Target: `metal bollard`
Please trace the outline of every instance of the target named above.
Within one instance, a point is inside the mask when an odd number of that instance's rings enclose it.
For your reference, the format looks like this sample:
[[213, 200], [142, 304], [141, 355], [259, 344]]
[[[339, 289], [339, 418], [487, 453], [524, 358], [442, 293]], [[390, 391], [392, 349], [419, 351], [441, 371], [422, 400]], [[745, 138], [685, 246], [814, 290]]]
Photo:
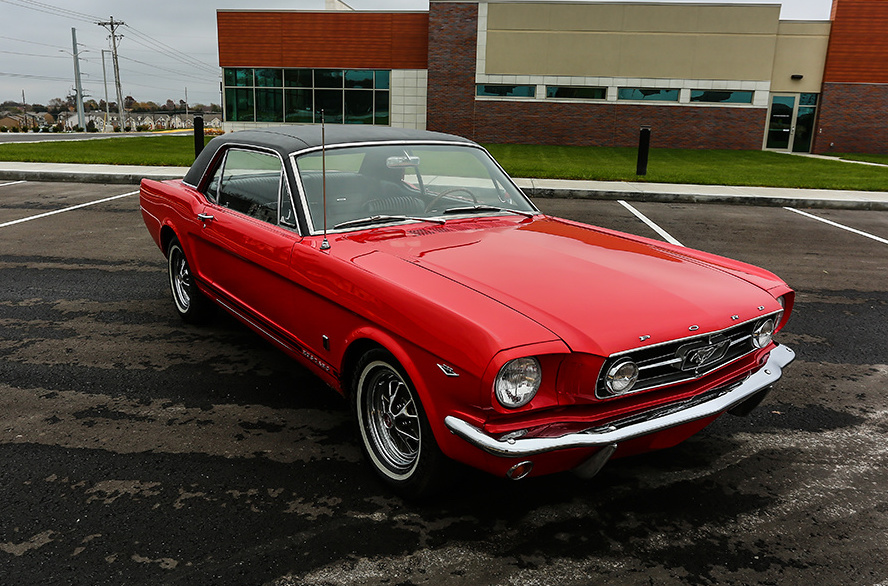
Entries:
[[647, 125], [642, 126], [640, 131], [638, 152], [637, 161], [637, 168], [636, 175], [643, 176], [647, 174], [647, 170], [650, 146], [651, 134], [651, 127]]
[[195, 158], [199, 156], [204, 147], [204, 122], [202, 116], [194, 116], [194, 136]]

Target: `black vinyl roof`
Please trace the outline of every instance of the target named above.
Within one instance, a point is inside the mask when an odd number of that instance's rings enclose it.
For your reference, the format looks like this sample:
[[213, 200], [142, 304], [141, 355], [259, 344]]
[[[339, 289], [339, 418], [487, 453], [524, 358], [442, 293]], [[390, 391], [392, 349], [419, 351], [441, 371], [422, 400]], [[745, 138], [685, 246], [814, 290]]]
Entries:
[[[202, 151], [184, 178], [185, 183], [196, 186], [219, 150], [226, 145], [233, 144], [255, 146], [273, 150], [285, 158], [291, 153], [309, 148], [322, 146], [322, 127], [318, 125], [288, 125], [286, 126], [246, 130], [228, 133], [213, 139]], [[417, 142], [442, 141], [469, 144], [475, 143], [459, 136], [422, 130], [366, 125], [338, 125], [329, 125], [324, 128], [324, 143], [329, 147], [345, 144], [367, 142], [406, 141]]]

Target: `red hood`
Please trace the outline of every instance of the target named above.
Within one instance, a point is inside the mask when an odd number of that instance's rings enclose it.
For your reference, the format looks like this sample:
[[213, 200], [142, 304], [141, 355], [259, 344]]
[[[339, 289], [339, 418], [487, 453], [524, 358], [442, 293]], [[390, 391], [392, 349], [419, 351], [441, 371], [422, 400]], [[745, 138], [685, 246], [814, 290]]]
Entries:
[[781, 308], [765, 289], [782, 285], [782, 281], [765, 271], [740, 263], [644, 239], [552, 218], [529, 220], [492, 218], [449, 222], [446, 226], [399, 230], [401, 237], [374, 231], [352, 239], [374, 244], [377, 250], [400, 257], [490, 297], [548, 328], [575, 351], [606, 355], [640, 346], [641, 336], [651, 336], [643, 343], [651, 344], [725, 328]]

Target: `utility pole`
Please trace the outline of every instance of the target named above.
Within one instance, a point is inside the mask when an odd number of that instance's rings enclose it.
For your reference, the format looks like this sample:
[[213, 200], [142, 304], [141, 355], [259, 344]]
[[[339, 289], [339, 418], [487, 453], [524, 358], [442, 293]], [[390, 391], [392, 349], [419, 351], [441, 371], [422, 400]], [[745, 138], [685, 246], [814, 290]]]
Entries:
[[105, 117], [103, 125], [103, 132], [108, 132], [108, 122], [110, 119], [110, 107], [108, 97], [108, 89], [106, 72], [105, 59], [105, 53], [110, 51], [105, 50], [101, 50], [102, 58], [103, 76], [104, 90], [105, 112]]
[[115, 21], [112, 15], [109, 21], [104, 21], [96, 23], [100, 26], [107, 28], [111, 32], [112, 52], [112, 57], [115, 81], [117, 97], [119, 118], [121, 132], [126, 128], [126, 121], [120, 81], [118, 60], [117, 47], [117, 41], [118, 37], [122, 38], [122, 35], [117, 35], [116, 30], [118, 27], [126, 24], [121, 21]]
[[76, 90], [75, 99], [78, 116], [78, 124], [85, 132], [86, 128], [86, 124], [83, 103], [83, 96], [81, 82], [81, 77], [79, 64], [78, 47], [76, 37], [76, 29], [72, 27], [72, 34], [73, 52], [75, 79], [75, 86]]

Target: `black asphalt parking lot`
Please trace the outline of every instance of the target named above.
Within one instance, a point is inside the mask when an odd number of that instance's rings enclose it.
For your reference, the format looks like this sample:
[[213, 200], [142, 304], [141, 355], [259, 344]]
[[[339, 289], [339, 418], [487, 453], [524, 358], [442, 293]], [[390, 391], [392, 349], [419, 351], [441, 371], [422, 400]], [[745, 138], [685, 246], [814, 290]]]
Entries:
[[[346, 402], [302, 368], [235, 321], [221, 314], [210, 327], [193, 327], [179, 321], [169, 298], [164, 259], [144, 228], [132, 187], [0, 181], [0, 582], [5, 585], [58, 584], [108, 585], [207, 584], [337, 585], [354, 584], [499, 584], [888, 585], [888, 211], [802, 210], [855, 232], [786, 209], [712, 205], [639, 203], [630, 204], [682, 244], [758, 264], [779, 274], [798, 291], [794, 317], [779, 339], [797, 351], [798, 358], [763, 405], [747, 418], [725, 417], [677, 448], [609, 463], [597, 477], [586, 482], [568, 474], [514, 482], [467, 471], [447, 498], [422, 505], [405, 503], [384, 489], [361, 460]], [[536, 200], [542, 211], [650, 237], [660, 237], [618, 201]], [[20, 220], [115, 196], [106, 202], [24, 221]]]

